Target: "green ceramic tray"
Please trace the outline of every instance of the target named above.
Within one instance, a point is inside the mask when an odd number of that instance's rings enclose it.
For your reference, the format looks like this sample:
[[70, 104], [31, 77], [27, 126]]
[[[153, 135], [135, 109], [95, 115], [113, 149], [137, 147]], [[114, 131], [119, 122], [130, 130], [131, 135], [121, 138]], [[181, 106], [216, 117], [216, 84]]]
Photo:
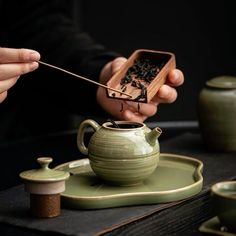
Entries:
[[108, 185], [104, 184], [93, 172], [87, 158], [73, 161], [55, 167], [55, 169], [68, 171], [72, 174], [67, 182], [66, 180], [66, 190], [61, 195], [63, 204], [70, 207], [80, 209], [94, 209], [133, 205], [139, 205], [161, 203], [165, 203], [184, 199], [193, 196], [201, 191], [203, 182], [202, 172], [203, 166], [202, 162], [196, 159], [184, 156], [172, 154], [162, 153], [160, 156], [160, 160], [158, 166], [153, 174], [140, 185], [134, 186], [124, 187]]
[[225, 227], [221, 225], [219, 221], [217, 216], [215, 217], [210, 219], [202, 224], [199, 229], [200, 232], [211, 234], [225, 236], [234, 236], [236, 235], [235, 233], [227, 232], [229, 231], [224, 231]]

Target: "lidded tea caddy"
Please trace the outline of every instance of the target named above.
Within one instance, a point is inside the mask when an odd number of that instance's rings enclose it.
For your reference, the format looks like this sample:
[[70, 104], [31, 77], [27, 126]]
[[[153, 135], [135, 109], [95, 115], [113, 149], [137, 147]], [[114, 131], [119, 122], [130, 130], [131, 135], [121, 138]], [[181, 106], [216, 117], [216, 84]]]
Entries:
[[52, 157], [41, 157], [37, 159], [37, 160], [41, 167], [40, 169], [36, 169], [25, 171], [20, 173], [20, 177], [24, 180], [25, 186], [25, 190], [30, 193], [30, 211], [33, 216], [39, 217], [43, 217], [47, 218], [50, 217], [54, 217], [60, 215], [60, 193], [65, 190], [65, 182], [69, 177], [69, 173], [64, 171], [50, 169], [48, 166], [52, 161]]
[[[117, 121], [114, 123], [118, 126], [116, 128], [112, 122], [106, 122], [100, 125], [94, 120], [89, 119], [83, 121], [80, 125], [78, 130], [77, 143], [79, 149], [83, 154], [88, 155], [91, 167], [96, 175], [106, 182], [116, 185], [125, 186], [139, 185], [154, 172], [157, 166], [159, 160], [160, 150], [158, 138], [162, 132], [161, 129], [157, 127], [151, 130], [144, 123], [125, 121]], [[92, 126], [94, 132], [89, 141], [88, 147], [86, 147], [84, 143], [85, 129]]]
[[235, 126], [236, 118], [236, 77], [230, 76], [220, 76], [212, 79], [206, 82], [206, 86], [202, 89], [199, 95], [198, 102], [198, 112], [199, 124], [201, 132], [204, 142], [210, 149], [224, 151], [236, 151], [236, 124]]

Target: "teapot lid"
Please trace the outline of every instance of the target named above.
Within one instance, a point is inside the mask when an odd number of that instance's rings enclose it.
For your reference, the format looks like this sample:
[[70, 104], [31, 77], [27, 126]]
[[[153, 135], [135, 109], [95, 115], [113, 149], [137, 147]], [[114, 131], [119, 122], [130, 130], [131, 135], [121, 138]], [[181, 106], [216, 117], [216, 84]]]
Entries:
[[25, 180], [35, 182], [55, 182], [65, 180], [69, 178], [69, 173], [64, 171], [50, 169], [48, 166], [52, 161], [53, 159], [50, 157], [39, 157], [41, 158], [37, 158], [37, 162], [41, 165], [41, 168], [40, 169], [36, 169], [25, 171], [21, 173], [20, 172], [20, 177]]
[[211, 87], [227, 89], [227, 88], [232, 89], [236, 88], [236, 77], [232, 76], [219, 76], [217, 77], [216, 77], [212, 79], [207, 81], [206, 84], [207, 86]]

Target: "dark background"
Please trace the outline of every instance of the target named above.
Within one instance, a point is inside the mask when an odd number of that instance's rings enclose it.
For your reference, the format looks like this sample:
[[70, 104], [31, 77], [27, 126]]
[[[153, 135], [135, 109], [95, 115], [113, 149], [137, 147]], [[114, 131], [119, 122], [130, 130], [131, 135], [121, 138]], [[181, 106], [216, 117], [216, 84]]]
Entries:
[[[177, 89], [178, 99], [172, 104], [160, 104], [156, 115], [145, 120], [149, 126], [157, 124], [151, 122], [163, 122], [159, 126], [163, 128], [167, 125], [182, 126], [190, 125], [197, 126], [197, 98], [206, 81], [216, 76], [227, 75], [236, 76], [235, 62], [236, 22], [234, 4], [227, 1], [189, 1], [185, 0], [169, 1], [149, 0], [145, 1], [103, 0], [96, 1], [88, 0], [72, 0], [68, 2], [76, 24], [79, 29], [88, 33], [99, 43], [105, 45], [108, 49], [118, 52], [126, 57], [130, 56], [133, 51], [142, 48], [175, 53], [177, 68], [182, 70], [185, 76], [185, 83]], [[100, 124], [110, 116], [97, 107], [93, 106], [87, 90], [79, 89], [76, 79], [67, 84], [68, 75], [61, 72], [40, 66], [36, 71], [23, 76], [15, 86], [9, 90], [8, 98], [0, 105], [0, 139], [5, 141], [34, 136], [42, 135], [59, 131], [75, 130], [84, 118], [95, 118]], [[88, 84], [89, 91], [95, 89], [91, 94], [95, 93], [96, 86]], [[97, 114], [101, 117], [94, 117], [91, 113]], [[88, 98], [81, 102], [81, 93], [83, 98]], [[54, 64], [53, 60], [47, 62]]]
[[204, 86], [205, 81], [220, 75], [236, 75], [235, 62], [235, 34], [236, 26], [235, 21], [234, 7], [227, 1], [162, 1], [155, 0], [149, 1], [115, 1], [101, 0], [97, 1], [87, 0], [76, 2], [79, 6], [80, 10], [79, 26], [83, 29], [88, 32], [97, 40], [108, 47], [119, 52], [128, 57], [134, 50], [142, 48], [173, 52], [176, 57], [177, 67], [183, 71], [185, 76], [185, 84], [178, 89], [178, 98], [176, 102], [170, 105], [160, 105], [157, 115], [147, 120], [151, 121], [197, 120], [196, 104], [199, 91]]

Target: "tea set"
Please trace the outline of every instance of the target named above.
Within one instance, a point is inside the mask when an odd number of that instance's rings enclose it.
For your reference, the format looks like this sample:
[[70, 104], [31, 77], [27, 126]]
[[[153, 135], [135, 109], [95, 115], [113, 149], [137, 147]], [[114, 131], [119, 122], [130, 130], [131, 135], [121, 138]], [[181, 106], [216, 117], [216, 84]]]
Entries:
[[[158, 127], [151, 129], [147, 127], [144, 123], [125, 121], [108, 121], [100, 125], [94, 120], [90, 119], [86, 119], [80, 123], [77, 134], [77, 145], [80, 152], [88, 156], [88, 158], [77, 160], [67, 163], [58, 166], [52, 170], [48, 168], [48, 164], [53, 160], [50, 158], [39, 158], [38, 162], [42, 165], [41, 169], [28, 171], [21, 173], [21, 177], [26, 183], [26, 190], [30, 191], [34, 194], [42, 194], [43, 185], [47, 186], [53, 183], [59, 183], [66, 186], [66, 190], [62, 189], [54, 193], [62, 192], [61, 196], [66, 205], [79, 209], [97, 209], [120, 206], [169, 202], [182, 199], [193, 196], [201, 191], [203, 182], [202, 171], [203, 166], [202, 162], [196, 159], [173, 154], [166, 154], [160, 153], [160, 147], [158, 138], [163, 131]], [[215, 212], [218, 217], [218, 223], [222, 224], [230, 231], [235, 232], [236, 208], [236, 181], [219, 182], [211, 187], [211, 194]], [[186, 175], [181, 178], [177, 176], [183, 175], [184, 171], [194, 177], [195, 183], [188, 184], [188, 191], [184, 190], [186, 186], [175, 187], [176, 189], [167, 189], [171, 182], [176, 186], [190, 177]], [[86, 147], [85, 143], [85, 131], [92, 128], [93, 132]], [[207, 221], [199, 229], [203, 232], [209, 232], [207, 225]], [[34, 216], [43, 217], [52, 217], [54, 216], [40, 215], [34, 212]], [[164, 189], [159, 189], [156, 185], [160, 184], [165, 185]], [[177, 174], [173, 173], [179, 168]], [[182, 165], [182, 167], [176, 167]]]
[[[196, 159], [180, 155], [160, 153], [160, 147], [158, 139], [162, 132], [160, 126], [150, 129], [145, 123], [126, 121], [107, 121], [101, 125], [91, 119], [85, 119], [79, 126], [77, 133], [77, 147], [82, 154], [86, 155], [87, 159], [77, 160], [57, 166], [54, 170], [49, 169], [48, 164], [53, 160], [44, 157], [38, 160], [42, 167], [38, 170], [27, 171], [20, 174], [25, 183], [26, 189], [33, 194], [43, 195], [42, 187], [58, 181], [62, 188], [54, 193], [60, 193], [63, 200], [75, 208], [101, 208], [131, 205], [157, 203], [179, 200], [193, 196], [201, 191], [203, 183], [202, 171], [203, 163]], [[207, 147], [213, 150], [236, 151], [236, 78], [231, 76], [221, 76], [209, 80], [199, 94], [197, 109], [200, 129], [203, 140]], [[199, 230], [203, 232], [230, 235], [229, 231], [236, 232], [236, 181], [226, 181], [214, 184], [211, 189], [211, 198], [217, 217], [202, 224]], [[137, 55], [151, 52], [141, 50], [134, 53], [128, 62], [133, 63]], [[92, 129], [93, 133], [87, 145], [85, 143], [85, 134], [88, 129]], [[119, 74], [109, 83], [110, 88], [114, 82], [117, 86], [117, 81], [125, 72], [121, 70]], [[223, 225], [229, 234], [223, 234], [227, 232], [220, 229], [214, 229], [214, 225]], [[171, 58], [170, 67], [175, 66], [173, 54], [166, 54]], [[59, 215], [59, 211], [53, 216], [47, 215], [33, 214], [39, 217], [51, 217]], [[178, 173], [175, 178], [168, 177], [171, 171]], [[171, 181], [175, 181], [176, 190], [172, 188]], [[191, 180], [185, 186], [181, 185], [187, 179]], [[161, 180], [166, 186], [157, 187]], [[183, 173], [184, 178], [179, 177], [179, 172]], [[107, 96], [115, 97], [108, 91]], [[66, 190], [62, 187], [66, 184]], [[125, 70], [130, 64], [123, 68]], [[31, 200], [33, 205], [33, 197]]]

